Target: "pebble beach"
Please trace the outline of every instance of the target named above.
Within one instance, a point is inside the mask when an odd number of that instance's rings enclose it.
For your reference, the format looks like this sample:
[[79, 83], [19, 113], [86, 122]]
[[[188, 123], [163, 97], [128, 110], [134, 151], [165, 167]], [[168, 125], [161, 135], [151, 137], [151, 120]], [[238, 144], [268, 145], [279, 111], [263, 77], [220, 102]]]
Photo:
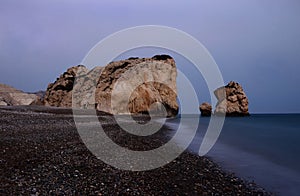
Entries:
[[[124, 171], [108, 165], [95, 157], [87, 148], [82, 141], [77, 131], [72, 114], [72, 109], [61, 109], [33, 106], [25, 107], [0, 107], [0, 195], [272, 195], [254, 183], [245, 181], [232, 174], [225, 171], [207, 157], [200, 157], [186, 151], [170, 163], [162, 167], [147, 171]], [[136, 150], [147, 150], [158, 147], [169, 140], [168, 136], [172, 130], [165, 126], [158, 132], [149, 137], [138, 137], [125, 133], [115, 122], [112, 116], [99, 112], [98, 116], [101, 123], [105, 124], [104, 129], [106, 134], [119, 145]], [[147, 117], [139, 116], [138, 121], [147, 121]]]

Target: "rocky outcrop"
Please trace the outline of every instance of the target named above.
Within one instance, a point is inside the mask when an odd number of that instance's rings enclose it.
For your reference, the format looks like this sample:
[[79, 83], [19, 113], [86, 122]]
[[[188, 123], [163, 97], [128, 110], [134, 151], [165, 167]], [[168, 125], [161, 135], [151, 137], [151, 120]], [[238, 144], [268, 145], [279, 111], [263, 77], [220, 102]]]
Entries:
[[[175, 116], [178, 112], [178, 105], [176, 100], [177, 94], [176, 80], [177, 72], [175, 62], [170, 56], [164, 55], [159, 55], [152, 58], [135, 59], [113, 62], [106, 66], [103, 70], [97, 86], [96, 95], [97, 109], [111, 113], [128, 113], [128, 109], [130, 113], [148, 113], [150, 109], [153, 111], [161, 111], [161, 105], [156, 105], [153, 103], [161, 103], [166, 109], [168, 116]], [[112, 102], [112, 107], [109, 103]]]
[[82, 72], [87, 72], [87, 70], [84, 66], [80, 65], [77, 66], [69, 68], [66, 72], [64, 72], [59, 78], [58, 77], [54, 83], [50, 83], [47, 88], [44, 98], [44, 105], [48, 106], [65, 107], [71, 107], [72, 105], [72, 92], [75, 79], [76, 75], [79, 75], [81, 71]]
[[201, 113], [201, 116], [211, 116], [212, 112], [212, 107], [209, 103], [205, 102], [206, 103], [202, 103], [199, 108]]
[[178, 112], [176, 79], [177, 73], [175, 62], [172, 57], [165, 55], [158, 55], [151, 58], [132, 58], [125, 60], [110, 63], [104, 67], [95, 67], [93, 70], [89, 71], [83, 66], [72, 67], [57, 79], [55, 83], [49, 85], [45, 97], [45, 104], [48, 105], [62, 107], [72, 107], [72, 94], [74, 98], [73, 107], [86, 108], [96, 108], [98, 110], [114, 114], [142, 113], [155, 112], [163, 112], [165, 107], [168, 116], [175, 116]]
[[0, 84], [0, 104], [1, 106], [5, 106], [24, 105], [29, 105], [33, 102], [38, 98], [36, 95], [28, 93], [26, 93], [4, 84]]
[[214, 93], [218, 101], [217, 106], [216, 104], [215, 114], [222, 114], [226, 113], [226, 116], [247, 116], [249, 115], [248, 108], [248, 99], [241, 85], [235, 82], [231, 81], [225, 87], [221, 87], [215, 90]]

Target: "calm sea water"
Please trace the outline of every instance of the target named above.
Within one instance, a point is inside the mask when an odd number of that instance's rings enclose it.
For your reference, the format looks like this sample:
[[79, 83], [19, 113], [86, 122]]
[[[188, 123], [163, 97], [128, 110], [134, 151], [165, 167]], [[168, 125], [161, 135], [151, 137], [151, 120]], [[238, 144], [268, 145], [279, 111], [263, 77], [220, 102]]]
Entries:
[[[233, 117], [229, 117], [225, 119], [225, 123], [217, 142], [207, 155], [210, 157], [222, 167], [229, 172], [233, 172], [238, 176], [250, 181], [253, 181], [270, 191], [283, 195], [300, 195], [300, 114], [255, 114], [248, 117], [243, 117], [239, 118]], [[206, 131], [210, 118], [201, 117], [196, 136], [188, 149], [197, 154], [201, 143], [203, 136]], [[180, 118], [169, 120], [167, 123], [175, 129], [180, 121]], [[195, 115], [193, 116], [182, 116], [181, 118], [189, 118], [189, 123], [196, 123], [199, 116]], [[188, 134], [189, 124], [186, 124], [187, 134]]]

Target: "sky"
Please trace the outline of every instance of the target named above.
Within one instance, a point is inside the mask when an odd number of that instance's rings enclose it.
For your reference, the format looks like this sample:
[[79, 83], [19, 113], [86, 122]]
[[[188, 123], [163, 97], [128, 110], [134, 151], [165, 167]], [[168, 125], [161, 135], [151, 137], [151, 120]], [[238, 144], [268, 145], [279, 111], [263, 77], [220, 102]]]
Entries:
[[[300, 94], [300, 76], [300, 2], [296, 0], [191, 0], [184, 1], [154, 0], [149, 1], [119, 0], [28, 0], [24, 1], [10, 0], [1, 0], [0, 13], [0, 83], [4, 83], [27, 92], [32, 92], [46, 89], [48, 84], [52, 82], [69, 67], [80, 64], [87, 53], [94, 45], [107, 36], [122, 29], [142, 25], [163, 25], [176, 28], [186, 32], [196, 38], [206, 47], [217, 63], [226, 83], [232, 80], [239, 82], [243, 87], [249, 99], [249, 108], [251, 113], [291, 113], [300, 112], [299, 98]], [[210, 101], [205, 84], [201, 76], [190, 76], [198, 93], [200, 101]], [[187, 61], [175, 54], [176, 64], [188, 73], [193, 73]], [[136, 55], [131, 51], [130, 55], [136, 56], [143, 54], [150, 57], [160, 50], [146, 50], [142, 52], [136, 51]]]

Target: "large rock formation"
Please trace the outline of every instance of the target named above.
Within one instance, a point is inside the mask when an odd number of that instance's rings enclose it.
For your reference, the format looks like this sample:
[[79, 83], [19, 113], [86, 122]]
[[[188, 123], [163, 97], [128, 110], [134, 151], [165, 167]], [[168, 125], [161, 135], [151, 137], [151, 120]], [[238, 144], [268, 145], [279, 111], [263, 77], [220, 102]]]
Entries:
[[[217, 106], [216, 104], [215, 114], [222, 114], [226, 113], [226, 116], [245, 116], [249, 115], [248, 108], [248, 99], [244, 91], [243, 90], [242, 86], [235, 82], [231, 81], [225, 87], [221, 87], [215, 90], [214, 93], [218, 101]], [[224, 95], [224, 91], [226, 95], [225, 97]]]
[[72, 107], [72, 95], [74, 98], [73, 107], [84, 108], [97, 108], [97, 110], [103, 111], [114, 114], [143, 113], [148, 113], [149, 111], [160, 112], [165, 108], [168, 116], [175, 116], [178, 112], [176, 79], [177, 73], [175, 62], [169, 55], [158, 55], [151, 58], [132, 58], [125, 60], [110, 63], [104, 67], [96, 67], [89, 72], [85, 67], [81, 66], [73, 67], [69, 69], [52, 84], [49, 84], [45, 98], [45, 105], [64, 107]]
[[24, 105], [29, 105], [31, 104], [38, 99], [38, 96], [34, 94], [26, 93], [4, 84], [0, 84], [0, 106], [5, 106]]
[[209, 103], [205, 102], [206, 103], [202, 103], [199, 108], [201, 113], [201, 116], [211, 116], [212, 112], [212, 107]]

